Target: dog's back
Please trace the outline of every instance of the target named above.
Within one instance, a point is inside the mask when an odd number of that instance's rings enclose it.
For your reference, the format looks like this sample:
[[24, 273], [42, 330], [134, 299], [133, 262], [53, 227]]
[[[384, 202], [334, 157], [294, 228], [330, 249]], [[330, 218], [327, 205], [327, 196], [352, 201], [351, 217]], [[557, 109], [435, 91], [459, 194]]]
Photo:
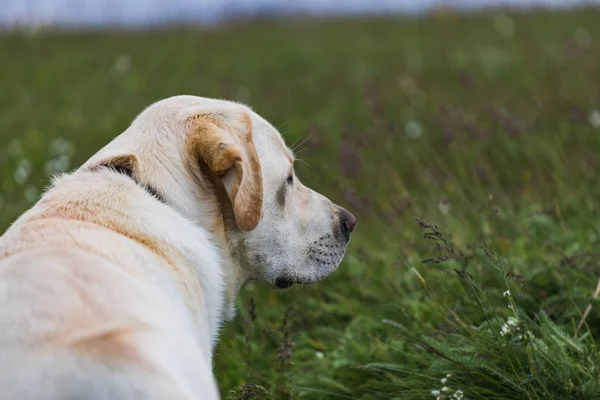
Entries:
[[158, 254], [126, 236], [94, 223], [68, 218], [45, 217], [35, 209], [22, 217], [0, 239], [0, 399], [36, 400], [107, 399], [216, 399], [218, 394], [211, 369], [211, 362], [191, 333], [190, 319], [175, 288], [168, 292], [171, 269]]

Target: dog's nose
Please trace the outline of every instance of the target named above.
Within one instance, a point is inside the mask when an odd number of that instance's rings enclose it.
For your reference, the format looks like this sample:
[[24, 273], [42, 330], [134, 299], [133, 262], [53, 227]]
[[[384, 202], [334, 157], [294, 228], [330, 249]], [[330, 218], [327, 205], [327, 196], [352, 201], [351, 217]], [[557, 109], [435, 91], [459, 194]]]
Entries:
[[345, 209], [340, 207], [340, 221], [343, 230], [349, 233], [351, 233], [354, 229], [356, 223], [356, 219], [350, 212]]

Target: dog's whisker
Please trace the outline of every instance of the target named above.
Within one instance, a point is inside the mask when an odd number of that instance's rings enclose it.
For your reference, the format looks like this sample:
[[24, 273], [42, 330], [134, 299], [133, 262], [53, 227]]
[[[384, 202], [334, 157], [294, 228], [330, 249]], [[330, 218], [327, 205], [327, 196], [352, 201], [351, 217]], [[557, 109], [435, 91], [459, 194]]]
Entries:
[[305, 165], [310, 167], [311, 166], [305, 159], [301, 158], [297, 158], [294, 160], [299, 161]]
[[290, 146], [292, 153], [297, 154], [297, 150], [300, 146], [304, 145], [307, 141], [311, 139], [313, 135], [313, 133], [311, 133], [299, 143], [297, 142]]
[[298, 159], [295, 160], [304, 164], [309, 167], [311, 167], [311, 166], [308, 162], [303, 159], [296, 158]]

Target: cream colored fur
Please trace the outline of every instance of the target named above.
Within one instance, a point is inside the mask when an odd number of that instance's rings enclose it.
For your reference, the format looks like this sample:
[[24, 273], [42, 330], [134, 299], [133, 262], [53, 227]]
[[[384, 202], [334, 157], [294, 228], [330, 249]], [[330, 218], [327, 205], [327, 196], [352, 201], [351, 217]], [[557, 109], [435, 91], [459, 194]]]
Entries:
[[[189, 96], [177, 96], [155, 103], [142, 112], [126, 130], [74, 172], [55, 178], [40, 200], [11, 225], [0, 240], [0, 399], [38, 400], [79, 399], [216, 399], [220, 397], [212, 370], [212, 355], [222, 321], [233, 317], [236, 293], [248, 280], [259, 280], [281, 288], [297, 283], [312, 283], [330, 274], [341, 261], [355, 220], [348, 212], [301, 184], [293, 174], [293, 157], [275, 128], [247, 107], [233, 102]], [[125, 167], [133, 172], [135, 180], [111, 168]], [[163, 202], [149, 193], [144, 184], [158, 192]]]

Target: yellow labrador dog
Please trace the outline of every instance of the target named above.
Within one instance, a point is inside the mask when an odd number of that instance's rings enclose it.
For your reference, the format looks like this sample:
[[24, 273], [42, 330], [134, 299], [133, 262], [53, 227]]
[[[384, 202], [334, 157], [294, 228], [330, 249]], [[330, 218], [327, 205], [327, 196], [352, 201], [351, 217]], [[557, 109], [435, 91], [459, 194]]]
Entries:
[[178, 95], [158, 102], [145, 109], [126, 130], [74, 172], [56, 178], [37, 204], [16, 221], [0, 239], [0, 398], [24, 400], [215, 399], [220, 397], [210, 365], [221, 322], [233, 317], [236, 294], [248, 280], [260, 280], [282, 289], [297, 283], [314, 283], [333, 272], [341, 261], [356, 219], [347, 211], [304, 185], [294, 176], [294, 157], [275, 128], [246, 106], [227, 101]]

